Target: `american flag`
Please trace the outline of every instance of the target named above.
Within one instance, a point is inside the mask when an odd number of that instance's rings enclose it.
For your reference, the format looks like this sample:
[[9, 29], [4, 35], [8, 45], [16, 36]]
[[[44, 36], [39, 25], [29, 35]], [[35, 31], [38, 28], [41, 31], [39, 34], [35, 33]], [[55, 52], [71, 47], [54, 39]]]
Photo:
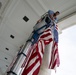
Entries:
[[51, 60], [49, 66], [49, 68], [57, 70], [56, 69], [57, 66], [58, 68], [60, 63], [59, 56], [58, 47], [58, 43], [54, 41], [53, 40], [53, 45], [51, 55]]
[[[53, 45], [51, 53], [51, 60], [49, 66], [49, 68], [54, 69], [55, 69], [56, 72], [56, 67], [59, 67], [60, 63], [59, 55], [58, 48], [58, 43], [59, 42], [55, 41], [55, 38], [53, 41]], [[55, 28], [58, 33], [58, 25], [56, 25]], [[54, 34], [54, 36], [55, 36], [55, 35]]]
[[[39, 38], [37, 44], [36, 42], [36, 46], [33, 51], [34, 52], [32, 52], [27, 65], [24, 70], [22, 75], [38, 75], [40, 68], [40, 67], [42, 63], [43, 55], [44, 55], [45, 45], [47, 45], [53, 41], [54, 41], [52, 32], [50, 27], [46, 29], [43, 33], [44, 34], [41, 34]], [[52, 48], [52, 54], [49, 65], [49, 68], [54, 69], [54, 68], [58, 63], [57, 64], [58, 56], [58, 48], [57, 43], [54, 42], [54, 44]]]

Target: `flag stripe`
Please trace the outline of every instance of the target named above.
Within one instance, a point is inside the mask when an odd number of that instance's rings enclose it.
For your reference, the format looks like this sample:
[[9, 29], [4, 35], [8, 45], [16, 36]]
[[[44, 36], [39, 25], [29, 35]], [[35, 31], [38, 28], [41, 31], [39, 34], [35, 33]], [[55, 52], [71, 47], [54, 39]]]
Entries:
[[39, 73], [40, 65], [33, 73], [33, 75], [37, 75]]
[[26, 74], [30, 72], [33, 68], [34, 66], [35, 68], [35, 66], [39, 60], [39, 58], [37, 58], [34, 63], [30, 66], [28, 65], [29, 66], [26, 70]]
[[51, 69], [54, 69], [56, 65], [57, 59], [56, 59], [53, 64], [52, 63]]
[[[32, 69], [28, 74], [29, 75], [33, 75], [35, 70], [38, 69], [39, 65], [40, 67], [40, 62], [39, 61], [37, 62], [36, 63]], [[36, 72], [36, 74], [37, 74], [37, 73]]]

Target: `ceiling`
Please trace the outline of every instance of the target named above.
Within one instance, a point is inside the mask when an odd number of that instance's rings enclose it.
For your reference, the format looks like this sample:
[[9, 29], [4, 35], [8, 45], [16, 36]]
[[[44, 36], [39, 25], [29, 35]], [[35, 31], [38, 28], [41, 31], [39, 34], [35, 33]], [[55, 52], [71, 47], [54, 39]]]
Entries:
[[[50, 9], [55, 11], [59, 10], [61, 14], [58, 17], [58, 22], [59, 20], [58, 24], [60, 31], [60, 32], [64, 29], [68, 27], [72, 26], [76, 24], [76, 0], [0, 0], [1, 4], [0, 11], [0, 75], [4, 75], [8, 67], [11, 63], [13, 59], [16, 55], [19, 50], [21, 45], [25, 43], [31, 33], [33, 29], [33, 27], [38, 19], [39, 19], [41, 15], [48, 11]], [[29, 20], [27, 22], [23, 20], [24, 15], [25, 16], [28, 17]]]

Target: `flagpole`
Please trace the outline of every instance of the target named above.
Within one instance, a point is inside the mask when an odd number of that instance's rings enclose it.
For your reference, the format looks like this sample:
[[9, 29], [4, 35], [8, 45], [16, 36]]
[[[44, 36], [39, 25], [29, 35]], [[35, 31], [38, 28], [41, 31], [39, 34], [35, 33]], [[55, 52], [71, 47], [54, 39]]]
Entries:
[[22, 50], [17, 54], [17, 58], [15, 62], [11, 68], [10, 71], [7, 72], [7, 75], [19, 75], [19, 71], [20, 72], [22, 68], [21, 67], [25, 59], [26, 61], [27, 57], [28, 52], [29, 53], [28, 49], [29, 50], [32, 44], [31, 40], [30, 42], [29, 40], [22, 48]]

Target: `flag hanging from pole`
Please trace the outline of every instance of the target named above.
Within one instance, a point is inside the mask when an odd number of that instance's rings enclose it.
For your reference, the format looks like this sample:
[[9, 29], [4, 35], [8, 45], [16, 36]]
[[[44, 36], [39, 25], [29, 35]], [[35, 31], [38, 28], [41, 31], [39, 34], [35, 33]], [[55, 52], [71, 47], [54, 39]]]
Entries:
[[45, 47], [45, 45], [47, 45], [52, 42], [53, 40], [54, 41], [54, 44], [52, 48], [52, 51], [53, 53], [50, 60], [49, 67], [49, 68], [54, 69], [55, 66], [57, 66], [55, 65], [59, 63], [57, 63], [58, 57], [58, 49], [55, 48], [58, 48], [57, 43], [56, 44], [54, 40], [53, 37], [53, 36], [51, 28], [50, 27], [46, 29], [45, 30], [40, 36], [37, 43], [35, 44], [37, 44], [33, 51], [34, 52], [32, 52], [27, 65], [24, 70], [23, 74], [21, 75], [38, 75], [42, 61], [44, 53]]
[[58, 26], [57, 24], [54, 28], [54, 36], [53, 45], [51, 53], [51, 60], [49, 66], [49, 68], [54, 69], [55, 69], [56, 72], [56, 67], [59, 67], [60, 63], [59, 55], [58, 48]]
[[59, 57], [58, 47], [58, 43], [54, 41], [53, 40], [53, 45], [51, 55], [51, 60], [49, 66], [49, 68], [56, 70], [56, 67], [59, 67], [60, 62]]

